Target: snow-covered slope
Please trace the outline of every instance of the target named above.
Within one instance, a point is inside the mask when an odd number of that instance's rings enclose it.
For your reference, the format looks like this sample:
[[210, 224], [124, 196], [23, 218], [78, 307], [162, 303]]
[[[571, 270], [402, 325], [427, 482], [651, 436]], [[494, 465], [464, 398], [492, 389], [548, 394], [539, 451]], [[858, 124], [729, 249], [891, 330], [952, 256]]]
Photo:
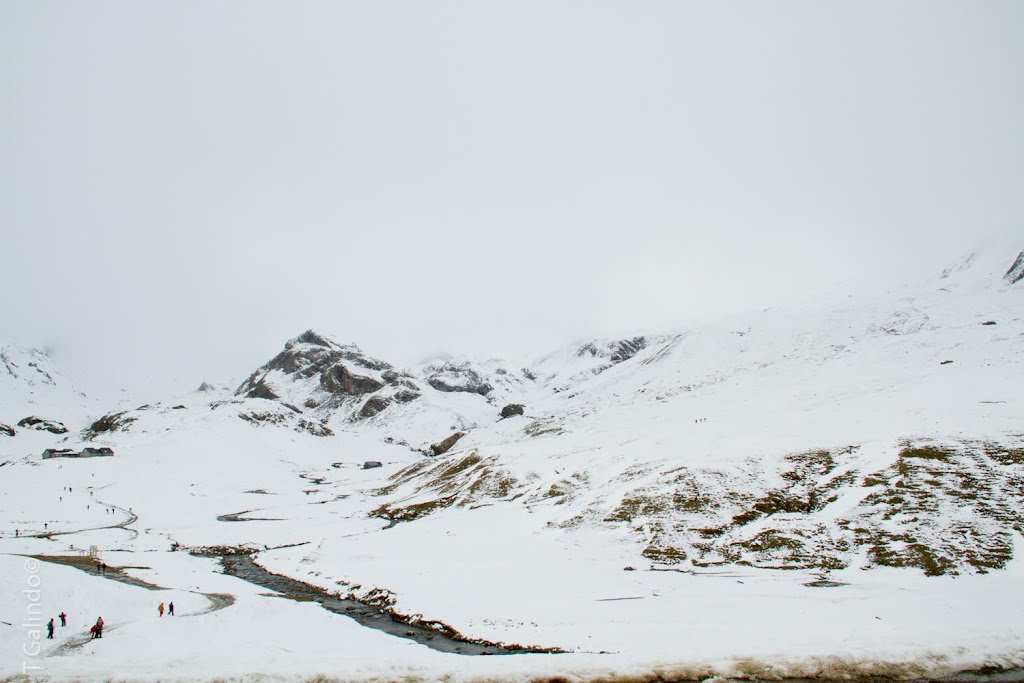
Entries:
[[77, 428], [93, 406], [86, 395], [78, 390], [59, 370], [48, 355], [43, 350], [12, 344], [0, 345], [0, 423], [14, 424], [28, 416], [37, 415], [42, 418], [60, 421]]

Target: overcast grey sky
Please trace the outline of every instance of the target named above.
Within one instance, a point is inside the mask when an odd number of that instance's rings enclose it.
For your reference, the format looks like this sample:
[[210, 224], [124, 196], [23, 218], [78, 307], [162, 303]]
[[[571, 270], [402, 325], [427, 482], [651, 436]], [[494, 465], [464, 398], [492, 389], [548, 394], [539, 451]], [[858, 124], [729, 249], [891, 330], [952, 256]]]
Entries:
[[831, 282], [867, 287], [916, 276], [986, 236], [1024, 234], [1024, 2], [477, 2], [90, 2], [0, 1], [0, 337], [54, 346], [56, 359], [89, 390], [103, 382], [153, 394], [245, 374], [308, 327], [335, 333], [394, 363], [412, 362], [436, 351], [506, 354], [547, 349], [574, 338], [664, 328], [735, 311], [801, 300]]

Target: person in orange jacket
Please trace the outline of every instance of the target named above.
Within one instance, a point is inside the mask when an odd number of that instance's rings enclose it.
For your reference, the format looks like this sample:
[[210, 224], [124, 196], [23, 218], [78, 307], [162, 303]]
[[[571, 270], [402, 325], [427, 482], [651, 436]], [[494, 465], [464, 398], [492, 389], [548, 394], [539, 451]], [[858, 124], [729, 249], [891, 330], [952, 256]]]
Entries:
[[158, 612], [160, 617], [162, 617], [163, 616], [165, 611], [165, 607], [163, 602], [161, 602], [158, 607]]

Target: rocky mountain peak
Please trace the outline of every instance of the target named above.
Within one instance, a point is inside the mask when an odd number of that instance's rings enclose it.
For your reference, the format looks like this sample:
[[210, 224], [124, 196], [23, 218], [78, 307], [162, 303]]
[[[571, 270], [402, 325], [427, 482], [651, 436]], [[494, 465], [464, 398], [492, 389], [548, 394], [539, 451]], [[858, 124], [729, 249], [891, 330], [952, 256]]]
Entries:
[[342, 348], [342, 346], [325, 336], [310, 329], [309, 329], [296, 337], [288, 341], [285, 345], [285, 350], [290, 349], [299, 344], [307, 344], [329, 348]]

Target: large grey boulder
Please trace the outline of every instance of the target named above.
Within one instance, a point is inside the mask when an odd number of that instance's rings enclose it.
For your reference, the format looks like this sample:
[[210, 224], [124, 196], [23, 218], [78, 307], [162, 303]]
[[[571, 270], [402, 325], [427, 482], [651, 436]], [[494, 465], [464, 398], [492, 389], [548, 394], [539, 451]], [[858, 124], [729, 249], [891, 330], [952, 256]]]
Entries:
[[521, 404], [508, 404], [502, 408], [500, 415], [502, 419], [514, 416], [520, 416], [524, 414], [525, 406]]
[[456, 432], [445, 439], [430, 446], [431, 454], [435, 456], [441, 455], [449, 451], [455, 444], [458, 440], [465, 436], [465, 432]]

